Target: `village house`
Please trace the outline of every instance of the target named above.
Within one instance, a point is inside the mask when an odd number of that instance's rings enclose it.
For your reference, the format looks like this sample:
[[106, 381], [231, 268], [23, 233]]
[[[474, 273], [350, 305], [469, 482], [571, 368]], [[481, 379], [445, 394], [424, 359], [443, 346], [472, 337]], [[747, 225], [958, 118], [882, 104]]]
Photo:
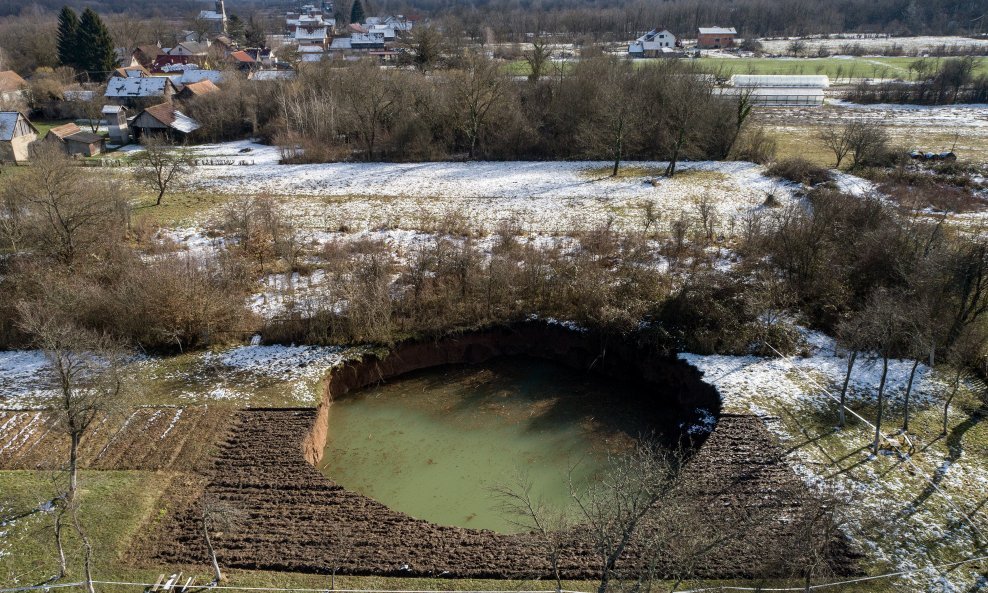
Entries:
[[228, 19], [226, 13], [224, 0], [216, 0], [214, 10], [204, 10], [199, 13], [198, 20], [206, 24], [210, 32], [215, 34], [226, 33]]
[[720, 49], [733, 47], [737, 36], [737, 32], [735, 28], [713, 27], [704, 28], [702, 27], [698, 29], [697, 47], [701, 49]]
[[115, 105], [105, 105], [102, 110], [102, 116], [108, 130], [110, 142], [116, 145], [120, 146], [128, 144], [131, 139], [127, 116], [127, 111], [126, 107]]
[[208, 80], [217, 85], [221, 84], [226, 74], [219, 70], [191, 68], [175, 72], [167, 75], [171, 80], [177, 91], [181, 91], [185, 85], [196, 83], [206, 80]]
[[155, 76], [140, 78], [110, 78], [104, 96], [110, 104], [126, 106], [133, 109], [140, 109], [146, 106], [171, 100], [176, 92], [175, 86], [168, 77]]
[[179, 100], [187, 101], [197, 97], [216, 92], [220, 90], [211, 80], [207, 79], [201, 81], [185, 85], [182, 89], [176, 96]]
[[22, 113], [16, 112], [0, 112], [0, 163], [24, 163], [30, 159], [30, 145], [38, 139], [38, 131]]
[[653, 30], [640, 37], [629, 45], [628, 52], [630, 57], [637, 58], [674, 57], [680, 57], [685, 54], [679, 49], [680, 44], [677, 39], [672, 33], [665, 29], [657, 30]]
[[182, 42], [175, 45], [174, 47], [164, 50], [164, 54], [171, 56], [200, 56], [205, 57], [208, 53], [210, 45], [208, 40], [205, 42]]
[[151, 76], [148, 70], [139, 64], [125, 67], [121, 67], [116, 69], [111, 77], [126, 78], [141, 78]]
[[102, 152], [104, 140], [102, 136], [91, 132], [84, 131], [74, 122], [51, 128], [42, 141], [60, 146], [64, 152], [70, 156], [79, 155], [86, 157], [96, 156]]
[[132, 54], [133, 59], [140, 65], [147, 69], [150, 69], [156, 58], [164, 53], [161, 47], [157, 45], [143, 45], [136, 47]]
[[16, 73], [8, 70], [0, 72], [0, 102], [6, 103], [10, 102], [19, 101], [24, 98], [27, 85], [26, 81]]
[[385, 17], [370, 17], [366, 18], [364, 24], [369, 27], [380, 27], [392, 29], [399, 32], [407, 32], [412, 30], [414, 20], [403, 15], [392, 15]]
[[180, 139], [197, 130], [201, 126], [198, 122], [179, 111], [170, 103], [162, 103], [145, 109], [138, 114], [130, 124], [137, 140], [147, 134], [152, 134], [166, 135], [174, 139]]

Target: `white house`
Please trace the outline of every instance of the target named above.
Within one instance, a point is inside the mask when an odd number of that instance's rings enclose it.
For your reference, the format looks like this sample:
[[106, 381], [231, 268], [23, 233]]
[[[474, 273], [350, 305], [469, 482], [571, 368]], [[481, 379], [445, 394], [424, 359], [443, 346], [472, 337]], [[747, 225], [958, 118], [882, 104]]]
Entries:
[[670, 32], [666, 28], [661, 30], [653, 30], [640, 37], [629, 45], [628, 50], [629, 55], [636, 58], [657, 57], [672, 57], [673, 54], [677, 54], [677, 38]]

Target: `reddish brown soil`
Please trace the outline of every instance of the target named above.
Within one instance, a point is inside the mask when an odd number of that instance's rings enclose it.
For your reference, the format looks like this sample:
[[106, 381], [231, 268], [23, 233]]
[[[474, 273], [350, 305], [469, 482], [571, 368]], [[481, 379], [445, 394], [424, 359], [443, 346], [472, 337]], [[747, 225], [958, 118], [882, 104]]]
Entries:
[[[209, 460], [209, 449], [222, 435], [234, 412], [230, 407], [191, 406], [182, 408], [168, 407], [141, 407], [124, 414], [104, 416], [95, 422], [82, 440], [80, 448], [80, 464], [82, 468], [106, 470], [192, 470]], [[0, 469], [55, 469], [68, 458], [68, 439], [61, 433], [51, 428], [47, 415], [40, 411], [0, 411]]]

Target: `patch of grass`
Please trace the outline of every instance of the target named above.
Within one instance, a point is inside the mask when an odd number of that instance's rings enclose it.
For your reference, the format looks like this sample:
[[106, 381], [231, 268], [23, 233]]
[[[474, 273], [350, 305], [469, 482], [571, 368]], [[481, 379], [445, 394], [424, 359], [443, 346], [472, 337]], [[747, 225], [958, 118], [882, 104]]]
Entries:
[[135, 197], [133, 201], [133, 214], [136, 219], [142, 219], [166, 227], [182, 226], [194, 223], [197, 217], [203, 214], [222, 206], [231, 200], [234, 196], [227, 194], [208, 192], [177, 191], [166, 193], [161, 205], [155, 205], [156, 196], [149, 193], [143, 193]]
[[[80, 521], [93, 543], [95, 574], [102, 576], [115, 575], [122, 559], [139, 527], [156, 510], [158, 501], [170, 482], [172, 475], [152, 472], [98, 471], [82, 471], [80, 475]], [[0, 507], [19, 518], [5, 528], [7, 535], [0, 539], [0, 585], [7, 586], [39, 583], [57, 574], [58, 565], [53, 536], [51, 516], [37, 510], [40, 504], [52, 498], [55, 491], [55, 474], [41, 471], [0, 471]], [[68, 580], [82, 578], [82, 551], [79, 539], [69, 525], [65, 532], [65, 545], [69, 571]]]

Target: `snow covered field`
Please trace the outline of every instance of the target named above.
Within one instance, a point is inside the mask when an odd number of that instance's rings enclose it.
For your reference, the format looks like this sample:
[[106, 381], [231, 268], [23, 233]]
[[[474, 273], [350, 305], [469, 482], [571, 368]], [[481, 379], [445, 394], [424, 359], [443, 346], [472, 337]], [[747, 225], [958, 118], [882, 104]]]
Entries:
[[[812, 486], [824, 482], [853, 496], [856, 504], [850, 505], [850, 531], [864, 530], [875, 517], [882, 517], [891, 532], [860, 542], [879, 570], [918, 571], [905, 577], [909, 590], [934, 592], [970, 590], [986, 585], [976, 563], [954, 569], [948, 576], [930, 566], [966, 558], [979, 546], [965, 514], [979, 527], [988, 526], [988, 515], [982, 502], [988, 490], [988, 471], [981, 458], [961, 449], [945, 447], [941, 439], [922, 443], [904, 459], [891, 453], [873, 459], [869, 447], [874, 428], [853, 421], [842, 431], [816, 425], [814, 418], [830, 418], [836, 424], [836, 405], [824, 392], [839, 393], [847, 361], [835, 352], [833, 340], [817, 332], [806, 332], [810, 356], [795, 359], [683, 354], [679, 357], [704, 373], [704, 380], [714, 385], [721, 395], [725, 412], [759, 414], [789, 453], [790, 464]], [[866, 411], [873, 404], [881, 370], [879, 360], [859, 360], [850, 385], [849, 408]], [[928, 367], [920, 365], [911, 398], [914, 413], [939, 414], [943, 384]], [[911, 367], [911, 361], [895, 360], [890, 363], [888, 390], [890, 410], [899, 408]], [[896, 433], [898, 415], [886, 422], [882, 432], [900, 441], [906, 451], [906, 439]], [[962, 424], [966, 416], [954, 407], [951, 424]], [[929, 486], [932, 479], [939, 492]]]
[[[454, 215], [466, 216], [474, 227], [491, 230], [505, 219], [515, 219], [527, 230], [551, 235], [594, 226], [613, 218], [618, 223], [637, 223], [637, 211], [645, 201], [654, 202], [668, 223], [682, 212], [691, 211], [702, 196], [709, 196], [723, 221], [759, 207], [770, 192], [783, 203], [792, 197], [791, 185], [766, 177], [762, 166], [741, 162], [710, 162], [682, 163], [681, 173], [672, 179], [656, 179], [666, 163], [654, 162], [628, 162], [621, 177], [614, 179], [607, 177], [608, 162], [442, 162], [407, 164], [383, 163], [343, 163], [308, 165], [278, 165], [278, 149], [250, 143], [232, 143], [197, 147], [196, 156], [206, 163], [224, 163], [241, 158], [245, 164], [209, 164], [198, 167], [190, 184], [193, 189], [231, 194], [265, 192], [295, 200], [290, 207], [310, 229], [335, 230], [343, 225], [356, 230], [387, 228], [422, 229]], [[250, 147], [251, 153], [238, 152]]]

